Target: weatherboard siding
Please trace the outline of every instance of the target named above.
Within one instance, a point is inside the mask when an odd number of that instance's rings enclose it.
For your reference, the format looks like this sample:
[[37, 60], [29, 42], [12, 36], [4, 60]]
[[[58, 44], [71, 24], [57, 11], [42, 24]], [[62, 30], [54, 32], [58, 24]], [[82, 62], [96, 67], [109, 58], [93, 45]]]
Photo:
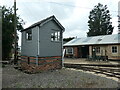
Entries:
[[40, 57], [47, 56], [61, 56], [62, 55], [61, 51], [62, 53], [62, 41], [51, 41], [51, 33], [56, 31], [60, 31], [61, 33], [61, 39], [62, 37], [62, 31], [55, 22], [51, 21], [49, 21], [49, 22], [45, 24], [41, 27], [40, 28], [40, 41], [39, 45], [40, 47], [39, 51], [40, 53]]
[[22, 31], [22, 50], [21, 48], [22, 55], [33, 56], [37, 56], [38, 54], [38, 49], [40, 53], [39, 54], [40, 58], [42, 56], [60, 56], [62, 55], [61, 51], [62, 53], [62, 41], [54, 42], [56, 41], [51, 41], [51, 33], [55, 31], [53, 30], [60, 31], [61, 31], [61, 37], [62, 39], [62, 30], [60, 29], [61, 28], [57, 26], [56, 23], [52, 22], [54, 21], [49, 21], [49, 22], [45, 24], [41, 27], [40, 26], [39, 37], [39, 42], [40, 40], [39, 46], [39, 50], [38, 47], [38, 28], [39, 30], [38, 26], [37, 26], [33, 28], [32, 29], [32, 40], [26, 40], [26, 34], [25, 30], [23, 33]]
[[31, 56], [37, 56], [37, 46], [38, 32], [38, 27], [34, 27], [33, 29], [32, 27], [32, 40], [26, 40], [26, 31], [23, 31], [22, 34], [22, 44], [21, 47], [22, 45], [21, 49], [21, 53], [22, 55]]

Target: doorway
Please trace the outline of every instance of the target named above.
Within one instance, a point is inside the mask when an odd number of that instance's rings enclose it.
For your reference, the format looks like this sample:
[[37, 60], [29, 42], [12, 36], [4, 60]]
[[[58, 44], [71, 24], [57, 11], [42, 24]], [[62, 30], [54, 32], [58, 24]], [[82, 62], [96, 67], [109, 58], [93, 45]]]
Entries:
[[89, 54], [89, 46], [81, 46], [81, 57], [83, 58], [87, 58], [87, 57]]

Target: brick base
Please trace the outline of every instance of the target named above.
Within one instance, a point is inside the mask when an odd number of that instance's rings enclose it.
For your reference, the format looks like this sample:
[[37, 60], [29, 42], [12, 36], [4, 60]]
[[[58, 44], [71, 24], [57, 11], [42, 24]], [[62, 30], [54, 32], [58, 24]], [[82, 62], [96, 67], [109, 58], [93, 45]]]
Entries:
[[[21, 56], [21, 60], [20, 64], [22, 69], [27, 70], [29, 72], [34, 73], [47, 70], [57, 69], [61, 69], [62, 67], [62, 57], [60, 56], [44, 57], [35, 57]], [[38, 64], [36, 64], [36, 60], [38, 59]]]

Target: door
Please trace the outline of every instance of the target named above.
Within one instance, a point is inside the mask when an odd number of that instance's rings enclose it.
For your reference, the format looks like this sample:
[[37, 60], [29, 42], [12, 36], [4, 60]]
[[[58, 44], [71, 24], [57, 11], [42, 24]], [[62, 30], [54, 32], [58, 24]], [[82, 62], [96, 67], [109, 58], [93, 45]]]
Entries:
[[89, 46], [81, 46], [81, 50], [82, 58], [87, 58], [87, 57], [89, 54]]

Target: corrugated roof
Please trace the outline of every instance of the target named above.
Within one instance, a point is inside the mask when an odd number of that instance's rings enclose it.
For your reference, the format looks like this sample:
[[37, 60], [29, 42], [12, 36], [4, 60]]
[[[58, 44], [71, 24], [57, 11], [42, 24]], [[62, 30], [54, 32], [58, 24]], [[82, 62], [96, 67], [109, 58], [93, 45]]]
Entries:
[[107, 35], [97, 36], [90, 37], [80, 38], [76, 38], [72, 40], [65, 44], [63, 45], [66, 46], [70, 46], [83, 45], [88, 45], [101, 44], [114, 44], [119, 43], [120, 45], [120, 34], [115, 34], [111, 35]]

